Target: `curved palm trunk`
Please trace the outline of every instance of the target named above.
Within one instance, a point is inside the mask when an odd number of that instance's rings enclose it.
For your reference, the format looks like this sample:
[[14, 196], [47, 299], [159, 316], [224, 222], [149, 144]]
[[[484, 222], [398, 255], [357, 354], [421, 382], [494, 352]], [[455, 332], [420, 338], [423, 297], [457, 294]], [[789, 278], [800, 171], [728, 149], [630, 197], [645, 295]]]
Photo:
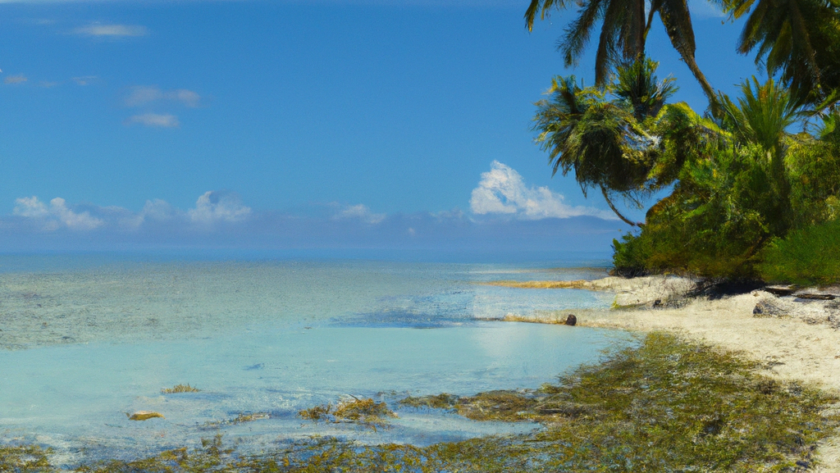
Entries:
[[618, 210], [612, 202], [610, 197], [608, 193], [603, 185], [599, 185], [603, 195], [608, 205], [615, 214], [624, 222], [633, 227], [637, 227], [641, 228], [644, 224], [640, 222], [634, 222], [630, 220], [618, 211]]
[[708, 99], [713, 112], [717, 109], [717, 103], [715, 91], [705, 77], [705, 76], [699, 68], [693, 56], [684, 55], [683, 59], [686, 64], [699, 83]]
[[[655, 2], [660, 18], [665, 28], [673, 47], [677, 50], [681, 57], [700, 85], [709, 102], [713, 112], [717, 112], [718, 106], [715, 91], [709, 83], [705, 76], [697, 65], [695, 56], [696, 48], [695, 38], [687, 0], [659, 0]], [[655, 10], [652, 3], [651, 11]]]

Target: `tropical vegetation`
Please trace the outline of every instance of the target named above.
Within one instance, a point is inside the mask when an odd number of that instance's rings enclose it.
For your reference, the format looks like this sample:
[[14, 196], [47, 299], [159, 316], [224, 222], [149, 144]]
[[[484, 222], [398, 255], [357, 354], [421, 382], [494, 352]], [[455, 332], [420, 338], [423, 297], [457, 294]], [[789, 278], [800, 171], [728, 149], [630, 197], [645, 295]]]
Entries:
[[[617, 274], [688, 273], [715, 278], [742, 278], [805, 284], [840, 282], [840, 226], [840, 92], [840, 7], [833, 2], [818, 0], [721, 0], [715, 3], [733, 19], [746, 18], [737, 51], [755, 54], [756, 62], [766, 67], [769, 80], [747, 79], [734, 98], [712, 89], [696, 65], [691, 19], [684, 0], [657, 0], [650, 3], [646, 16], [644, 0], [581, 0], [576, 20], [572, 21], [558, 44], [567, 65], [576, 63], [597, 23], [600, 27], [594, 85], [587, 87], [573, 76], [554, 78], [546, 98], [538, 102], [534, 122], [537, 143], [547, 152], [554, 173], [573, 174], [583, 190], [598, 189], [619, 218], [636, 229], [614, 243], [614, 263]], [[709, 108], [700, 114], [684, 103], [670, 101], [677, 89], [674, 78], [657, 79], [657, 63], [646, 56], [645, 38], [657, 14], [674, 45], [709, 97]], [[544, 17], [552, 10], [571, 7], [572, 2], [561, 0], [532, 0], [525, 16], [529, 29], [537, 16]], [[615, 200], [640, 208], [655, 195], [664, 196], [647, 211], [644, 222], [634, 222], [620, 211]]]

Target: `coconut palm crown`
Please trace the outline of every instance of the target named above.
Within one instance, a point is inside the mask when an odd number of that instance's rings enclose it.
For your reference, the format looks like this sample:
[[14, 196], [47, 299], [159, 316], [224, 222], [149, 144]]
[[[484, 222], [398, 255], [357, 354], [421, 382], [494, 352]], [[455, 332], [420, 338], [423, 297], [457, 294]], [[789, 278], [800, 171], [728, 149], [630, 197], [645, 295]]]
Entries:
[[696, 44], [687, 0], [652, 0], [646, 15], [645, 0], [532, 0], [525, 14], [526, 26], [531, 31], [536, 17], [545, 18], [552, 9], [565, 9], [574, 4], [579, 6], [577, 18], [568, 26], [557, 47], [563, 54], [566, 67], [575, 65], [589, 41], [596, 23], [601, 22], [601, 27], [596, 55], [596, 85], [602, 86], [608, 82], [610, 70], [620, 62], [635, 61], [644, 58], [646, 38], [657, 13], [665, 27], [671, 42], [702, 87], [704, 92], [712, 103], [715, 98], [715, 92], [698, 66], [695, 59]]
[[[651, 190], [651, 173], [665, 145], [648, 130], [656, 130], [659, 119], [672, 120], [673, 115], [685, 109], [671, 110], [666, 108], [666, 100], [677, 90], [671, 78], [659, 82], [655, 75], [657, 63], [648, 59], [621, 66], [614, 82], [605, 87], [585, 87], [572, 76], [555, 78], [548, 92], [549, 98], [537, 102], [538, 111], [534, 118], [534, 130], [540, 132], [535, 141], [549, 154], [549, 161], [555, 174], [560, 170], [564, 176], [572, 170], [584, 193], [593, 186], [601, 191], [612, 210], [625, 222], [634, 226], [641, 225], [628, 219], [616, 209], [611, 197], [618, 195], [634, 203], [639, 203], [639, 197]], [[658, 172], [656, 182], [660, 181], [665, 172]]]

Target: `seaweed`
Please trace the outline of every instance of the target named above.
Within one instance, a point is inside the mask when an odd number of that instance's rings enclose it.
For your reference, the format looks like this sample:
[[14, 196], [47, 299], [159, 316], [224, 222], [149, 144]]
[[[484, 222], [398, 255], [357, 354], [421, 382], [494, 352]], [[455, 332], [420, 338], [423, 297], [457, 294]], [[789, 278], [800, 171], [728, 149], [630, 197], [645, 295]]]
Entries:
[[160, 390], [162, 394], [187, 393], [191, 393], [200, 392], [200, 389], [193, 387], [189, 384], [183, 385], [185, 384], [179, 384], [171, 388], [164, 388]]
[[48, 456], [53, 450], [43, 448], [37, 445], [0, 445], [0, 472], [28, 472], [43, 471], [51, 468]]
[[307, 420], [318, 421], [327, 421], [337, 423], [344, 422], [355, 423], [372, 426], [379, 425], [383, 425], [388, 417], [396, 417], [396, 414], [390, 410], [385, 402], [376, 402], [372, 398], [362, 399], [351, 396], [353, 400], [347, 400], [340, 402], [334, 407], [330, 404], [317, 406], [299, 412], [300, 417]]

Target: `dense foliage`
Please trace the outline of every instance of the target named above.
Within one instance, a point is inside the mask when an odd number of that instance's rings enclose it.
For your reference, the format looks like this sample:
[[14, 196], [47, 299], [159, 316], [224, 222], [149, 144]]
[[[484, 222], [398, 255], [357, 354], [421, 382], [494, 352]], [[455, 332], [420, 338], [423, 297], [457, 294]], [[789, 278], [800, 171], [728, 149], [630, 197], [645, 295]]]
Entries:
[[[713, 90], [694, 61], [695, 40], [686, 0], [653, 0], [647, 9], [643, 0], [532, 0], [525, 16], [527, 28], [554, 9], [578, 8], [558, 46], [568, 66], [577, 63], [595, 28], [600, 26], [595, 65], [596, 88], [579, 86], [573, 77], [556, 77], [546, 99], [539, 102], [534, 127], [539, 133], [536, 141], [548, 152], [555, 172], [573, 173], [583, 189], [598, 188], [617, 216], [638, 230], [614, 242], [614, 264], [618, 274], [633, 275], [654, 272], [687, 272], [707, 277], [746, 278], [825, 284], [840, 282], [840, 274], [834, 253], [838, 240], [836, 220], [840, 217], [840, 32], [840, 9], [834, 0], [716, 0], [711, 2], [732, 20], [746, 19], [736, 49], [743, 54], [752, 54], [771, 79], [762, 84], [754, 78], [745, 82], [736, 100]], [[681, 56], [709, 98], [709, 109], [702, 118], [685, 104], [666, 103], [676, 89], [671, 78], [658, 82], [654, 74], [657, 64], [646, 58], [646, 36], [657, 14]], [[644, 197], [661, 190], [673, 191], [649, 210], [643, 223], [626, 218], [612, 201], [617, 196], [641, 209]], [[821, 257], [834, 260], [816, 264]]]
[[803, 285], [820, 284], [830, 284], [836, 282], [840, 273], [840, 220], [833, 220], [824, 224], [807, 227], [790, 233], [786, 238], [773, 241], [764, 251], [762, 262], [758, 267], [760, 274], [765, 280], [773, 282], [790, 282]]
[[[743, 97], [737, 105], [724, 96], [720, 99], [728, 113], [719, 122], [723, 132], [716, 141], [699, 148], [684, 162], [671, 195], [654, 205], [647, 213], [646, 224], [639, 233], [614, 242], [616, 270], [626, 274], [653, 272], [688, 272], [708, 277], [753, 278], [762, 277], [772, 281], [832, 283], [840, 280], [840, 268], [835, 264], [821, 264], [819, 277], [807, 278], [797, 267], [807, 272], [807, 262], [820, 257], [831, 258], [830, 248], [840, 236], [831, 232], [839, 227], [826, 223], [837, 219], [840, 194], [840, 152], [833, 125], [837, 115], [829, 114], [814, 133], [789, 134], [799, 115], [786, 90], [779, 88], [772, 80], [764, 84], [744, 84]], [[787, 258], [811, 256], [798, 265], [781, 260]]]
[[[641, 229], [614, 242], [614, 263], [618, 274], [633, 275], [654, 272], [685, 272], [709, 277], [756, 278], [764, 275], [774, 280], [803, 280], [801, 274], [783, 272], [792, 264], [775, 263], [775, 272], [760, 271], [763, 260], [779, 253], [765, 251], [769, 245], [792, 256], [796, 245], [812, 245], [817, 254], [826, 243], [804, 229], [839, 218], [840, 203], [840, 114], [828, 110], [820, 115], [800, 105], [789, 91], [771, 79], [763, 84], [754, 79], [743, 84], [739, 99], [717, 94], [715, 115], [703, 117], [683, 103], [666, 103], [676, 89], [672, 79], [656, 80], [656, 63], [647, 59], [619, 66], [611, 82], [603, 87], [584, 87], [571, 78], [555, 78], [548, 98], [539, 102], [534, 127], [539, 133], [536, 141], [547, 151], [555, 172], [573, 173], [583, 190], [598, 188], [622, 220]], [[647, 195], [664, 189], [672, 192], [648, 210], [645, 223], [633, 222], [620, 213], [612, 201], [616, 195], [639, 207]], [[824, 284], [840, 280], [835, 265], [828, 265], [817, 279]], [[793, 134], [796, 127], [808, 130]]]

